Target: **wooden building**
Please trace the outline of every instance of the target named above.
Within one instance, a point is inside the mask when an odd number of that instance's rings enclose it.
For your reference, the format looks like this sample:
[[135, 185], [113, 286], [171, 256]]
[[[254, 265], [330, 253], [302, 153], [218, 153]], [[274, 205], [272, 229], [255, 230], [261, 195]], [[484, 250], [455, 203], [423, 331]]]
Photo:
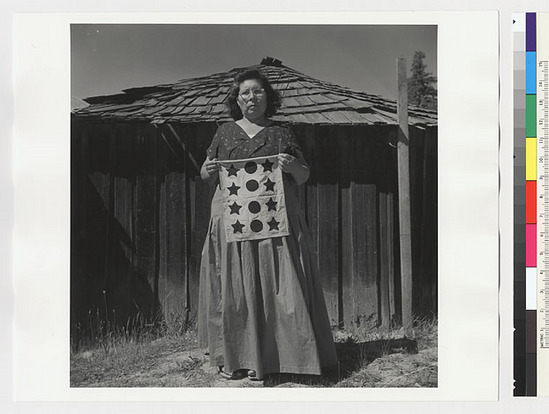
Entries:
[[[184, 326], [196, 317], [200, 256], [208, 224], [211, 191], [200, 179], [199, 170], [218, 124], [230, 121], [223, 102], [237, 69], [226, 72], [164, 85], [128, 89], [119, 94], [85, 99], [90, 106], [73, 111], [71, 138], [71, 319], [73, 327], [86, 331], [91, 317], [117, 324], [125, 324], [138, 317]], [[332, 324], [342, 326], [387, 324], [400, 318], [400, 300], [397, 169], [395, 142], [397, 135], [396, 102], [315, 79], [283, 65], [277, 59], [265, 58], [257, 67], [264, 73], [283, 97], [281, 109], [273, 119], [288, 124], [295, 133], [311, 166], [311, 177], [301, 191], [302, 204], [314, 240], [323, 287]], [[413, 307], [416, 314], [437, 314], [437, 143], [436, 112], [410, 107], [410, 170], [412, 229]]]

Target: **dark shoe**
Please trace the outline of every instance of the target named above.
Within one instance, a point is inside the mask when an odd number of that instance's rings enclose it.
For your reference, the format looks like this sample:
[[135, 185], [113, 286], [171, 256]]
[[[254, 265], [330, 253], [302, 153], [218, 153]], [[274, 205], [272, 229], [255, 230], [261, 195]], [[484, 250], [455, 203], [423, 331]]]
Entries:
[[247, 373], [248, 378], [253, 381], [259, 381], [259, 378], [257, 378], [257, 374], [255, 370], [248, 370]]
[[224, 371], [223, 366], [218, 366], [218, 371], [219, 375], [228, 380], [239, 380], [245, 378], [246, 376], [247, 371], [245, 370], [237, 370], [231, 373]]

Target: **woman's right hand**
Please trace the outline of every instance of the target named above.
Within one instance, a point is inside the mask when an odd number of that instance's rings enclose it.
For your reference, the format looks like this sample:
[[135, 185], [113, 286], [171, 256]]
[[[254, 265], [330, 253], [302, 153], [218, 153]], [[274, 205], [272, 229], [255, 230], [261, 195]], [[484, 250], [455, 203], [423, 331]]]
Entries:
[[207, 177], [202, 177], [204, 178], [208, 178], [217, 177], [219, 172], [219, 165], [216, 158], [212, 159], [206, 158], [206, 159], [203, 165], [202, 169], [207, 175]]

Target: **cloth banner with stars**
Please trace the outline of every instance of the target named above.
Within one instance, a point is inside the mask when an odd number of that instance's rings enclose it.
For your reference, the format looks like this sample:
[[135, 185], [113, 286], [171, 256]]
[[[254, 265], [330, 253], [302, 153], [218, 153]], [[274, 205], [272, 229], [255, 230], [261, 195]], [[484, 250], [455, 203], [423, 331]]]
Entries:
[[290, 235], [289, 231], [284, 192], [282, 172], [278, 164], [277, 156], [269, 156], [246, 159], [223, 161], [218, 161], [221, 167], [219, 171], [220, 185], [224, 199], [224, 218], [227, 242], [263, 239]]

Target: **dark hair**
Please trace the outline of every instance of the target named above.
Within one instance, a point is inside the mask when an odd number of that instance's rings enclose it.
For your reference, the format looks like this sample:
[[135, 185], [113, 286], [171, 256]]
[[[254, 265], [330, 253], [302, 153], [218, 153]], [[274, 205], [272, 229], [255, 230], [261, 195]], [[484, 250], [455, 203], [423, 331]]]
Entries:
[[281, 105], [281, 101], [279, 93], [274, 89], [266, 77], [257, 69], [248, 69], [238, 73], [235, 77], [229, 91], [229, 94], [226, 102], [230, 115], [235, 121], [241, 119], [243, 115], [238, 105], [237, 100], [241, 83], [247, 80], [257, 80], [261, 82], [262, 86], [266, 93], [267, 103], [267, 107], [264, 116], [269, 117], [275, 114]]

